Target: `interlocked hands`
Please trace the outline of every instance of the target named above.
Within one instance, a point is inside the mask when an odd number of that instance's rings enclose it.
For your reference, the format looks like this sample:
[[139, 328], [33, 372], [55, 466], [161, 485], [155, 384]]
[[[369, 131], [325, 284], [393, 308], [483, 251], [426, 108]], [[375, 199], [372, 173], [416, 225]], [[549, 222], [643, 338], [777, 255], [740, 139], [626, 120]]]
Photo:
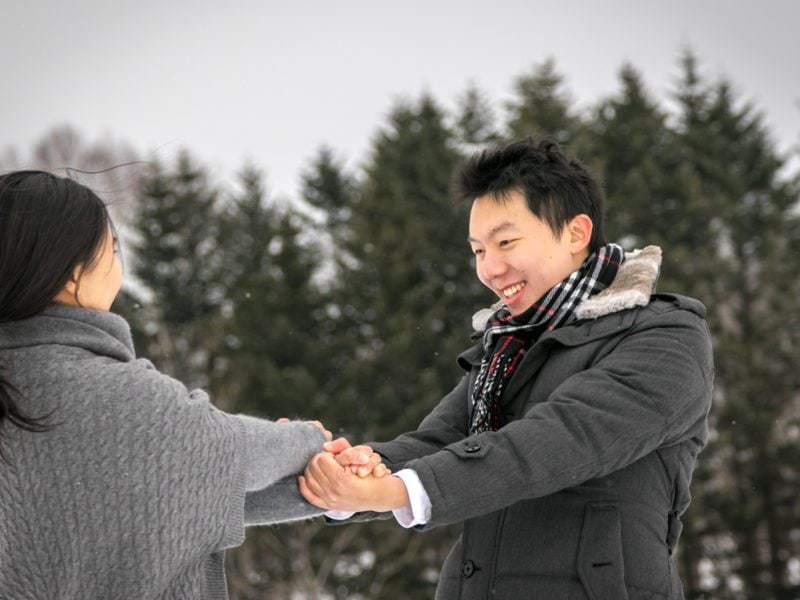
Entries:
[[403, 481], [396, 477], [387, 477], [392, 473], [381, 461], [380, 456], [367, 445], [353, 446], [343, 437], [323, 444], [324, 452], [319, 453], [310, 460], [303, 475], [298, 478], [299, 490], [309, 503], [328, 510], [354, 512], [368, 510], [382, 512], [408, 505], [408, 498]]
[[[345, 438], [332, 439], [332, 434], [318, 421], [309, 422], [322, 431], [326, 441], [323, 445], [323, 451], [314, 456], [307, 465], [303, 474], [297, 478], [300, 492], [309, 503], [328, 510], [351, 512], [368, 510], [381, 512], [407, 506], [409, 501], [404, 482], [395, 476], [388, 477], [392, 472], [382, 463], [380, 455], [367, 445], [352, 446]], [[287, 423], [290, 419], [280, 418], [276, 423]]]

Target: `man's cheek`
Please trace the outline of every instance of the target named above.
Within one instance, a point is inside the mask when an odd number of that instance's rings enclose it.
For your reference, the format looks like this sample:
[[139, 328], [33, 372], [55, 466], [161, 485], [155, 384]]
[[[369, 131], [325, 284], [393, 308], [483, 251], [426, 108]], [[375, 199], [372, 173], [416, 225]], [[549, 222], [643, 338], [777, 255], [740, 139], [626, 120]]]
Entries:
[[481, 284], [482, 284], [489, 289], [494, 292], [493, 288], [481, 274], [480, 270], [478, 268], [476, 271], [476, 275]]

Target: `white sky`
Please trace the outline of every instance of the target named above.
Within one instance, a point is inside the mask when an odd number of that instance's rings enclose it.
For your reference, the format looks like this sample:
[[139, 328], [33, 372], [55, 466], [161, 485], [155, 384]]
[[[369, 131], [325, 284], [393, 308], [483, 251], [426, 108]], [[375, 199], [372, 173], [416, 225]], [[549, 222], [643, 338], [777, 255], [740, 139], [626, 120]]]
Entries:
[[91, 140], [105, 134], [130, 143], [139, 151], [168, 159], [184, 146], [226, 178], [248, 159], [266, 170], [273, 191], [294, 197], [299, 186], [299, 174], [321, 143], [332, 145], [354, 168], [365, 158], [371, 138], [397, 97], [414, 97], [427, 90], [449, 107], [472, 79], [497, 103], [509, 97], [513, 78], [553, 55], [578, 106], [586, 106], [617, 89], [617, 73], [623, 61], [630, 61], [642, 72], [651, 92], [665, 100], [679, 72], [678, 55], [687, 44], [700, 56], [702, 73], [713, 78], [724, 74], [735, 83], [739, 92], [762, 110], [782, 151], [800, 142], [800, 78], [800, 1], [705, 0], [557, 1], [370, 1], [218, 2], [156, 1], [7, 2], [0, 12], [0, 47], [4, 67], [0, 87], [0, 150], [11, 145], [25, 156], [34, 142], [55, 125], [70, 124]]

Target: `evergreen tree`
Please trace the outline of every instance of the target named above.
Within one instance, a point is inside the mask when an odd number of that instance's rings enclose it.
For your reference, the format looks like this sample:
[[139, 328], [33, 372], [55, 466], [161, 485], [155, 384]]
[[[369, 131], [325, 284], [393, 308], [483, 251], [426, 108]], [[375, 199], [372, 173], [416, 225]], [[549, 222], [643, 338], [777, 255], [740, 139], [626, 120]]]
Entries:
[[318, 151], [311, 164], [301, 175], [303, 200], [312, 206], [322, 211], [325, 216], [325, 228], [334, 235], [339, 234], [342, 227], [349, 219], [352, 201], [357, 189], [357, 183], [352, 175], [346, 173], [342, 164], [335, 156], [334, 152], [329, 146], [323, 146]]
[[144, 320], [139, 326], [146, 334], [150, 343], [139, 351], [158, 360], [159, 367], [191, 386], [207, 386], [215, 349], [220, 341], [215, 332], [219, 309], [226, 292], [221, 280], [224, 271], [223, 256], [219, 251], [218, 191], [210, 184], [208, 174], [185, 152], [181, 152], [173, 171], [158, 163], [142, 179], [134, 222], [135, 241], [129, 263], [132, 274], [151, 298], [144, 310], [134, 316]]
[[[680, 135], [684, 156], [699, 180], [698, 195], [706, 205], [706, 223], [717, 244], [713, 254], [693, 257], [695, 261], [712, 263], [713, 276], [706, 301], [712, 308], [708, 319], [714, 335], [717, 367], [716, 403], [713, 411], [715, 434], [708, 452], [714, 468], [701, 473], [701, 498], [693, 507], [695, 520], [707, 526], [699, 532], [714, 569], [713, 597], [795, 598], [800, 588], [789, 579], [788, 560], [799, 552], [800, 526], [796, 501], [799, 457], [796, 440], [792, 440], [786, 422], [797, 411], [793, 404], [800, 381], [796, 371], [800, 333], [789, 325], [798, 321], [797, 283], [800, 272], [799, 250], [800, 224], [796, 210], [798, 189], [778, 176], [784, 162], [776, 153], [760, 116], [748, 105], [737, 102], [725, 80], [709, 90], [700, 83], [693, 55], [684, 56], [684, 79], [678, 95], [682, 108]], [[692, 594], [698, 598], [702, 591], [693, 589]]]
[[480, 89], [474, 83], [470, 83], [458, 100], [458, 106], [456, 116], [456, 130], [459, 141], [469, 148], [496, 142], [500, 138], [496, 128], [496, 119], [491, 104]]
[[508, 115], [506, 128], [508, 137], [515, 139], [530, 137], [535, 139], [548, 138], [558, 143], [570, 153], [583, 156], [586, 151], [585, 142], [581, 139], [583, 134], [583, 124], [579, 116], [574, 113], [570, 97], [563, 85], [563, 77], [557, 70], [555, 60], [550, 58], [534, 67], [531, 73], [517, 77], [513, 85], [515, 98], [506, 104]]
[[226, 348], [222, 355], [230, 363], [226, 370], [226, 379], [236, 388], [230, 395], [236, 399], [235, 408], [272, 417], [320, 414], [325, 406], [320, 395], [320, 383], [317, 367], [324, 363], [325, 350], [320, 346], [318, 332], [324, 301], [313, 279], [319, 264], [318, 250], [310, 241], [301, 239], [306, 226], [298, 212], [266, 201], [261, 174], [252, 167], [247, 167], [240, 177], [243, 191], [232, 200], [221, 220], [224, 242], [225, 282], [227, 305]]
[[[454, 137], [444, 124], [445, 114], [430, 97], [422, 97], [417, 103], [396, 105], [387, 123], [375, 137], [359, 191], [350, 197], [350, 216], [345, 227], [334, 236], [340, 250], [332, 292], [333, 314], [338, 314], [339, 376], [341, 387], [334, 400], [340, 416], [331, 426], [345, 428], [354, 442], [369, 439], [390, 439], [405, 430], [413, 429], [461, 376], [454, 357], [469, 344], [470, 316], [477, 309], [492, 301], [488, 293], [482, 293], [472, 270], [466, 239], [466, 209], [453, 207], [449, 195], [449, 181], [459, 156], [453, 148]], [[398, 528], [395, 523], [370, 523], [340, 552], [341, 568], [333, 572], [333, 579], [349, 591], [371, 597], [429, 598], [432, 593], [436, 577], [454, 533], [447, 529], [417, 536]], [[365, 568], [362, 558], [371, 556], [371, 566]], [[336, 195], [335, 185], [327, 193]]]
[[321, 376], [321, 384], [328, 406], [325, 416], [331, 415], [331, 421], [339, 431], [358, 432], [355, 421], [348, 410], [340, 410], [342, 398], [346, 393], [348, 384], [345, 375], [350, 367], [354, 348], [351, 344], [355, 341], [348, 321], [343, 318], [343, 306], [353, 294], [352, 290], [344, 288], [339, 279], [342, 273], [354, 268], [355, 263], [347, 248], [351, 235], [350, 220], [359, 190], [359, 184], [354, 175], [346, 171], [342, 161], [336, 157], [331, 148], [322, 147], [302, 175], [302, 199], [320, 211], [323, 217], [320, 224], [313, 228], [313, 233], [323, 249], [322, 263], [318, 279], [318, 286], [324, 302], [323, 312], [318, 324], [317, 339], [325, 349], [325, 359], [319, 366], [327, 370]]
[[713, 231], [696, 226], [709, 221], [708, 204], [699, 192], [699, 176], [685, 159], [676, 135], [667, 124], [667, 115], [648, 94], [639, 73], [629, 64], [620, 69], [621, 90], [618, 95], [600, 103], [591, 127], [592, 164], [597, 165], [607, 196], [606, 234], [609, 240], [620, 242], [629, 250], [651, 244], [661, 245], [665, 251], [659, 285], [664, 290], [680, 290], [684, 293], [708, 297], [708, 284], [716, 269], [712, 261], [697, 261], [695, 256], [713, 256], [718, 243]]
[[[220, 352], [221, 367], [214, 382], [219, 396], [231, 399], [229, 409], [274, 418], [283, 416], [307, 419], [319, 419], [327, 424], [335, 408], [325, 395], [326, 380], [331, 377], [330, 361], [321, 330], [327, 320], [324, 312], [325, 298], [313, 278], [320, 265], [319, 250], [307, 234], [310, 225], [297, 211], [267, 198], [261, 173], [253, 167], [246, 167], [240, 176], [241, 190], [233, 196], [220, 220], [226, 266], [226, 303], [223, 308], [225, 348]], [[228, 555], [228, 574], [233, 597], [265, 596], [289, 597], [296, 592], [308, 597], [317, 597], [325, 587], [325, 569], [327, 549], [336, 542], [335, 532], [328, 533], [320, 520], [276, 528], [262, 528], [249, 532], [246, 542]]]
[[489, 302], [488, 294], [478, 295], [480, 288], [470, 266], [466, 237], [466, 207], [454, 208], [449, 198], [449, 181], [459, 157], [452, 148], [452, 135], [445, 127], [443, 113], [430, 97], [423, 97], [416, 106], [400, 105], [393, 112], [388, 125], [375, 139], [362, 190], [354, 202], [347, 248], [355, 267], [340, 274], [341, 289], [346, 293], [342, 310], [355, 334], [353, 376], [354, 408], [370, 398], [370, 411], [364, 411], [360, 430], [372, 430], [381, 438], [415, 426], [445, 391], [455, 384], [459, 375], [453, 358], [468, 342], [470, 315], [482, 301]]

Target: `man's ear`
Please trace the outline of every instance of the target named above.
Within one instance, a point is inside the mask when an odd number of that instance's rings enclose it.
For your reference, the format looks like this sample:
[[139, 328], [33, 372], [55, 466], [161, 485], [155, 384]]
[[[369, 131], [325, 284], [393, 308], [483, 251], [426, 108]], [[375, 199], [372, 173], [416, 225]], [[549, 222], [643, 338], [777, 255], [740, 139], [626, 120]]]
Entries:
[[591, 218], [587, 215], [582, 213], [575, 216], [567, 225], [568, 240], [571, 252], [574, 254], [582, 253], [589, 245], [591, 240], [593, 229], [593, 224]]

